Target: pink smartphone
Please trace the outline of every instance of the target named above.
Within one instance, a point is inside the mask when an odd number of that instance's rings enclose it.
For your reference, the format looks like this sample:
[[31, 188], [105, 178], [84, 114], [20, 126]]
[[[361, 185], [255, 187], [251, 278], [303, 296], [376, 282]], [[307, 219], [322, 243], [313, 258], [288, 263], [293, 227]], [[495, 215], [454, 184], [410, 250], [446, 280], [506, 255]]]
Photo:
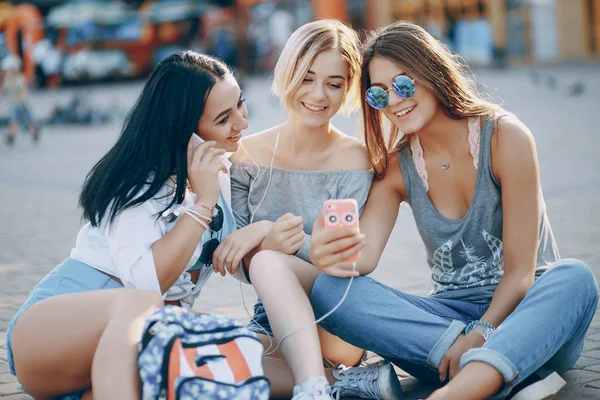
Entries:
[[[324, 214], [324, 224], [325, 230], [331, 231], [332, 230], [348, 228], [359, 228], [359, 215], [357, 202], [353, 199], [333, 199], [325, 201], [323, 208]], [[358, 261], [360, 257], [360, 252], [358, 252], [344, 261], [351, 262]]]

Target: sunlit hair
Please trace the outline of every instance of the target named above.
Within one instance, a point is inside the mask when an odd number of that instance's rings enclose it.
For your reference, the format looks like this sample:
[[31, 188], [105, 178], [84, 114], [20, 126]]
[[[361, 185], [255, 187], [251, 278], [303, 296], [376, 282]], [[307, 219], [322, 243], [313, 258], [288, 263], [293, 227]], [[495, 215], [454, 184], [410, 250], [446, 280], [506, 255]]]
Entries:
[[353, 29], [337, 20], [324, 19], [305, 24], [299, 28], [291, 35], [283, 49], [275, 67], [272, 90], [281, 100], [283, 108], [287, 110], [291, 108], [292, 97], [301, 84], [312, 63], [319, 54], [325, 51], [332, 50], [338, 51], [348, 65], [348, 75], [347, 90], [340, 112], [349, 113], [357, 108], [359, 100], [359, 85], [358, 81], [361, 62], [358, 35]]
[[483, 99], [480, 95], [475, 81], [470, 70], [458, 56], [451, 53], [446, 46], [434, 38], [420, 26], [406, 22], [397, 22], [371, 33], [364, 44], [362, 53], [361, 88], [360, 88], [366, 144], [371, 162], [377, 178], [382, 179], [388, 170], [389, 153], [397, 151], [407, 144], [408, 136], [402, 135], [393, 124], [388, 138], [384, 133], [382, 113], [370, 107], [366, 101], [366, 91], [372, 85], [369, 73], [369, 64], [374, 57], [385, 57], [394, 63], [409, 76], [432, 92], [437, 99], [440, 107], [447, 116], [453, 119], [461, 119], [476, 116], [485, 116], [495, 113], [500, 107]]

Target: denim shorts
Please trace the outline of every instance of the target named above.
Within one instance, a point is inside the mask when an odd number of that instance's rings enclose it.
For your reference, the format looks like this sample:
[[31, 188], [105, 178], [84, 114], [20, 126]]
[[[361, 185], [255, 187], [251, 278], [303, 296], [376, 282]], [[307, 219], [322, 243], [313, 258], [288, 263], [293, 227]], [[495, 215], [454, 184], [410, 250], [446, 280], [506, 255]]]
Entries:
[[[117, 288], [122, 288], [123, 286], [112, 279], [108, 276], [94, 268], [75, 259], [69, 258], [56, 267], [40, 282], [34, 287], [25, 303], [20, 308], [9, 324], [6, 334], [6, 338], [7, 360], [11, 374], [16, 375], [12, 352], [11, 341], [12, 331], [17, 320], [26, 310], [41, 301], [58, 295], [83, 292], [95, 290]], [[74, 400], [80, 398], [81, 392], [60, 397], [61, 400]]]
[[254, 314], [251, 320], [247, 327], [254, 332], [260, 334], [266, 334], [269, 336], [274, 336], [264, 307], [260, 299], [258, 299], [254, 306]]
[[[274, 336], [264, 307], [260, 299], [257, 300], [254, 306], [254, 314], [250, 322], [247, 327], [252, 331], [259, 334], [266, 334], [272, 337]], [[250, 276], [248, 270], [244, 267], [242, 267], [242, 271], [243, 271], [247, 281], [251, 284]]]

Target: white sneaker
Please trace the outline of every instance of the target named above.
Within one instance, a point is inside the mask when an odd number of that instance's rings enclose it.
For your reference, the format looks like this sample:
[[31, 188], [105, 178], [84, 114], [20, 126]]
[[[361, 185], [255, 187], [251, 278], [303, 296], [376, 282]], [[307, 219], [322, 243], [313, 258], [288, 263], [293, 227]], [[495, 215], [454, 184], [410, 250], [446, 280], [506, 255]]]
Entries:
[[305, 382], [299, 385], [294, 386], [293, 391], [293, 395], [292, 400], [330, 400], [331, 387], [325, 377], [321, 376], [319, 377], [312, 377]]
[[560, 389], [566, 385], [566, 381], [559, 376], [555, 371], [544, 379], [536, 382], [522, 389], [512, 397], [512, 400], [539, 400], [552, 398]]
[[362, 367], [342, 367], [332, 370], [333, 377], [337, 380], [332, 386], [332, 398], [337, 400], [341, 397], [357, 397], [367, 399], [398, 400], [404, 399], [400, 383], [392, 365], [386, 361], [381, 361]]

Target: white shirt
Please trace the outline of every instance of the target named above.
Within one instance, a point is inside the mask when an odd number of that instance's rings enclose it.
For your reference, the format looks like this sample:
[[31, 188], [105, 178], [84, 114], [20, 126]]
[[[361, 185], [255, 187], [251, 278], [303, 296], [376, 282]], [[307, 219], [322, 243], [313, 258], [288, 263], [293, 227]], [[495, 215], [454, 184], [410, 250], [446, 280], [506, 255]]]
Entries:
[[[170, 221], [164, 217], [157, 218], [157, 214], [167, 206], [174, 196], [165, 196], [173, 190], [175, 184], [169, 180], [153, 198], [139, 205], [127, 209], [119, 213], [112, 223], [104, 222], [97, 228], [88, 223], [81, 228], [77, 237], [76, 246], [72, 249], [70, 257], [76, 259], [97, 269], [120, 279], [125, 287], [151, 290], [161, 294], [152, 251], [152, 245], [168, 233], [174, 226], [181, 215], [183, 208], [193, 205], [196, 197], [194, 193], [186, 190], [184, 199], [181, 206], [176, 205], [162, 214], [166, 216], [173, 212], [178, 215], [177, 219]], [[210, 238], [210, 232], [205, 232], [202, 240], [196, 248], [184, 271], [174, 284], [162, 297], [166, 300], [179, 300], [183, 306], [191, 308], [195, 299], [212, 273], [212, 267], [202, 267], [197, 283], [193, 283], [187, 270], [195, 265], [200, 256], [203, 243]], [[221, 206], [225, 213], [231, 213], [230, 175], [221, 172], [218, 177], [222, 196], [226, 204]], [[236, 225], [224, 223], [222, 238], [234, 230]], [[224, 215], [225, 222], [230, 220]], [[230, 165], [228, 159], [225, 163]]]

